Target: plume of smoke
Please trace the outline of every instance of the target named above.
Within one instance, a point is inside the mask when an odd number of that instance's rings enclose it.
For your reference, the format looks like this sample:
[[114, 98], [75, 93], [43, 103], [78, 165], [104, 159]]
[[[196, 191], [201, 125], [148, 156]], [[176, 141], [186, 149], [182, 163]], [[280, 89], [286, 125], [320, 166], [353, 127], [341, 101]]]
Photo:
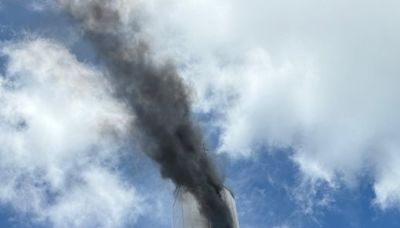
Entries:
[[[123, 1], [91, 0], [82, 1], [74, 0], [59, 0], [62, 6], [77, 20], [81, 23], [86, 36], [91, 40], [96, 49], [98, 57], [107, 65], [110, 75], [110, 79], [116, 89], [118, 97], [128, 104], [136, 116], [135, 124], [140, 130], [140, 142], [143, 149], [151, 158], [159, 164], [162, 177], [171, 179], [178, 188], [184, 188], [194, 195], [200, 206], [200, 211], [211, 223], [213, 227], [224, 228], [232, 227], [232, 220], [227, 206], [221, 198], [220, 193], [223, 186], [221, 178], [217, 173], [212, 162], [203, 150], [203, 138], [197, 125], [192, 122], [189, 92], [178, 75], [175, 67], [170, 64], [156, 64], [152, 58], [150, 50], [145, 41], [127, 36], [126, 29], [126, 22], [121, 12], [124, 8]], [[141, 30], [139, 23], [129, 24], [136, 32]]]

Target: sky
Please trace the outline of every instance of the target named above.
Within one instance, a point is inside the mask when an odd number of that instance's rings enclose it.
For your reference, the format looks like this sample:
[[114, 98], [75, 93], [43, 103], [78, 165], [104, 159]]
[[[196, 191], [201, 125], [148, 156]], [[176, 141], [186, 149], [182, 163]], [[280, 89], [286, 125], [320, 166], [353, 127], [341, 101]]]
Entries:
[[[234, 192], [241, 228], [338, 227], [399, 227], [400, 191], [400, 85], [400, 65], [397, 60], [400, 52], [400, 2], [392, 0], [328, 0], [324, 1], [312, 0], [114, 0], [109, 7], [115, 7], [126, 23], [126, 32], [147, 41], [155, 62], [174, 64], [189, 90], [194, 117], [205, 137], [209, 155], [214, 159], [228, 187]], [[135, 116], [122, 101], [115, 98], [104, 66], [96, 55], [96, 50], [77, 22], [66, 13], [55, 0], [0, 0], [0, 215], [0, 227], [171, 227], [175, 188], [171, 182], [160, 177], [158, 166], [145, 155], [131, 135], [129, 127]], [[77, 3], [97, 0], [70, 0]], [[135, 22], [141, 26], [139, 31], [134, 29]]]

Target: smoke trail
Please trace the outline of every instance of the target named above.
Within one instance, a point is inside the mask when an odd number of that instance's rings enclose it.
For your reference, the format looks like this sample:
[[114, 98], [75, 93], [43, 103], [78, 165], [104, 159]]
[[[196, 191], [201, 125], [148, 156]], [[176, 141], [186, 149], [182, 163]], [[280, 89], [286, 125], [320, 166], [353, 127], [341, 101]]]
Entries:
[[[98, 55], [105, 63], [112, 76], [112, 80], [117, 92], [117, 96], [128, 104], [136, 114], [136, 119], [135, 123], [141, 131], [141, 146], [148, 155], [159, 164], [162, 177], [171, 179], [178, 188], [184, 188], [193, 194], [199, 203], [201, 213], [211, 222], [212, 227], [223, 228], [232, 227], [232, 220], [227, 206], [220, 196], [223, 185], [212, 163], [203, 150], [203, 139], [198, 127], [192, 121], [190, 102], [187, 89], [178, 75], [174, 66], [169, 64], [160, 65], [153, 62], [148, 45], [144, 41], [130, 40], [126, 34], [117, 2], [122, 1], [93, 0], [81, 1], [77, 0], [59, 0], [72, 16], [81, 23], [86, 35], [92, 42], [96, 49]], [[137, 30], [141, 29], [137, 23], [129, 26]]]

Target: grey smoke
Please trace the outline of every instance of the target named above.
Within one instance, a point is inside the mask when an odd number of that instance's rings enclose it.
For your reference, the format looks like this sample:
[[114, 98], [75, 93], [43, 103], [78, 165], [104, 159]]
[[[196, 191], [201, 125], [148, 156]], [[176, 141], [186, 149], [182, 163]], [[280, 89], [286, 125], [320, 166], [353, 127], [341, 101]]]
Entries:
[[[155, 161], [159, 164], [161, 174], [163, 178], [167, 178], [173, 181], [177, 188], [184, 188], [194, 195], [200, 206], [200, 211], [211, 223], [214, 228], [227, 228], [232, 227], [232, 220], [227, 206], [221, 198], [220, 193], [223, 187], [223, 183], [212, 162], [203, 149], [203, 139], [199, 128], [193, 121], [190, 102], [189, 91], [177, 73], [175, 66], [171, 64], [156, 64], [152, 57], [150, 48], [145, 41], [127, 36], [120, 15], [116, 9], [107, 0], [77, 1], [59, 0], [62, 4], [73, 17], [81, 23], [85, 34], [95, 47], [98, 57], [104, 62], [108, 69], [111, 81], [117, 92], [116, 96], [127, 104], [136, 115], [135, 126], [140, 129], [140, 143], [143, 150]], [[131, 24], [131, 29], [140, 31], [140, 24]]]

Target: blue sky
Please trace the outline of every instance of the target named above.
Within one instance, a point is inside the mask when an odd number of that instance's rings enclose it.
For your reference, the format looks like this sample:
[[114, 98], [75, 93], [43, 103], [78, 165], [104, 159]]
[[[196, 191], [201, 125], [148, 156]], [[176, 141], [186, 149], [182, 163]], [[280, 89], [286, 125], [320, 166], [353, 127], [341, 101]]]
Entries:
[[[148, 38], [157, 60], [172, 59], [187, 82], [195, 92], [193, 111], [204, 132], [211, 152], [225, 178], [225, 182], [235, 194], [240, 223], [242, 228], [288, 227], [400, 227], [399, 212], [400, 199], [398, 139], [400, 135], [397, 104], [399, 68], [396, 59], [400, 49], [396, 12], [400, 12], [400, 5], [391, 1], [363, 3], [352, 1], [348, 3], [326, 1], [325, 5], [313, 0], [295, 2], [253, 1], [249, 3], [238, 1], [190, 1], [183, 3], [178, 0], [172, 0], [167, 4], [154, 0], [153, 4], [139, 3], [131, 12], [143, 12], [143, 36]], [[35, 132], [15, 136], [24, 144], [34, 146], [27, 153], [10, 143], [1, 152], [2, 159], [8, 161], [0, 164], [1, 177], [7, 181], [0, 189], [0, 227], [170, 227], [172, 217], [173, 185], [159, 177], [157, 166], [133, 145], [129, 144], [119, 148], [109, 141], [113, 137], [99, 134], [98, 138], [87, 138], [88, 143], [67, 136], [65, 143], [58, 141], [54, 148], [67, 147], [55, 156], [62, 156], [61, 160], [53, 157], [51, 149], [40, 151], [46, 140], [38, 136], [32, 137]], [[2, 54], [0, 61], [0, 74], [3, 79], [14, 79], [28, 84], [47, 73], [59, 77], [83, 73], [95, 78], [77, 84], [93, 83], [102, 91], [107, 91], [101, 80], [97, 86], [96, 77], [103, 74], [91, 44], [82, 35], [77, 24], [48, 1], [2, 0], [0, 4], [0, 35]], [[64, 84], [54, 84], [50, 76], [37, 81], [43, 87], [29, 86], [21, 93], [6, 89], [7, 85], [1, 84], [0, 103], [5, 104], [6, 110], [17, 110], [15, 115], [46, 124], [32, 109], [24, 109], [25, 92], [34, 94], [32, 104], [42, 105], [39, 114], [44, 117], [53, 115], [53, 110], [65, 106], [56, 102], [70, 101], [69, 91], [75, 92], [75, 86], [64, 90]], [[95, 132], [98, 121], [115, 119], [111, 114], [95, 114], [91, 120], [79, 120], [79, 115], [85, 116], [83, 107], [75, 117], [54, 112], [67, 124], [59, 126], [61, 134], [70, 132], [68, 124]], [[126, 118], [123, 107], [102, 92], [98, 101], [96, 92], [83, 93], [82, 103], [99, 112], [121, 112], [122, 119]], [[107, 145], [97, 145], [106, 152], [99, 152], [100, 159], [90, 157], [97, 153], [85, 152], [76, 155], [87, 159], [88, 170], [67, 156], [73, 148], [66, 144], [76, 144], [79, 151], [86, 146], [92, 148], [104, 136]], [[13, 136], [7, 127], [14, 119], [14, 111], [4, 111], [0, 116], [0, 137]], [[110, 188], [104, 194], [127, 196], [126, 201], [117, 197], [109, 199], [96, 189], [102, 185], [104, 179], [111, 179]], [[47, 56], [57, 60], [38, 66], [19, 66]], [[84, 175], [80, 176], [64, 166], [76, 164]], [[68, 208], [79, 213], [88, 213], [86, 217], [79, 220]], [[95, 202], [107, 199], [108, 204], [98, 209]], [[64, 92], [45, 91], [47, 84]], [[66, 175], [53, 176], [54, 167]], [[80, 196], [90, 206], [86, 207], [79, 204]], [[57, 178], [66, 178], [65, 183], [58, 186]], [[58, 68], [72, 70], [60, 75]], [[86, 183], [67, 179], [70, 175]], [[61, 68], [64, 57], [69, 67]], [[77, 66], [81, 70], [74, 72], [69, 66]], [[38, 201], [30, 201], [31, 197], [40, 197]], [[58, 167], [56, 162], [68, 160]], [[111, 213], [113, 219], [103, 218]], [[48, 164], [39, 162], [49, 158]], [[19, 161], [20, 155], [28, 159]], [[52, 126], [47, 134], [52, 135]]]

